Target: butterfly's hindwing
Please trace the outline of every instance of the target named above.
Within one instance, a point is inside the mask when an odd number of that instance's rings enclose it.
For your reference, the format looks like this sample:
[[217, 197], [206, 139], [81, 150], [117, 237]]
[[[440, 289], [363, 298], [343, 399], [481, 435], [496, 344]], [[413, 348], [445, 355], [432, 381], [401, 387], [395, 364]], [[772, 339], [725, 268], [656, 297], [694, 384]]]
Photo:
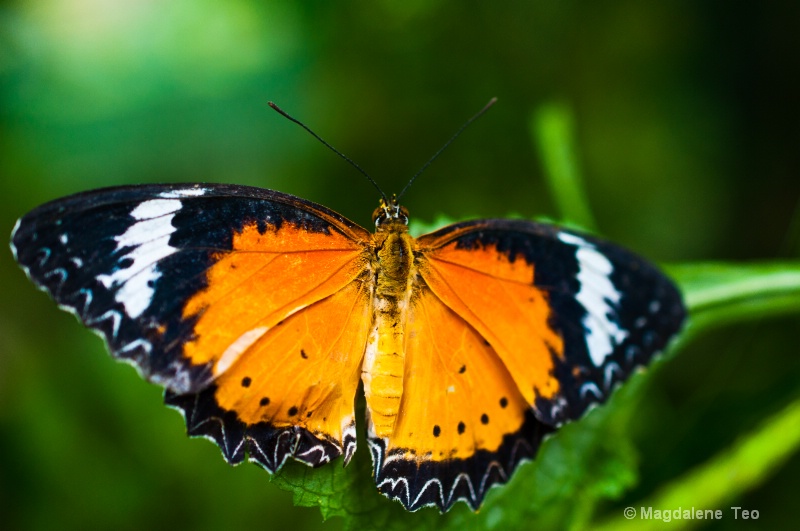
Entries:
[[[288, 456], [313, 466], [319, 466], [342, 454], [348, 463], [355, 450], [354, 400], [358, 387], [362, 357], [369, 327], [370, 293], [362, 281], [353, 281], [335, 293], [293, 314], [280, 323], [264, 331], [240, 356], [239, 360], [218, 376], [213, 387], [200, 393], [202, 403], [194, 402], [191, 396], [167, 396], [168, 403], [184, 410], [190, 434], [212, 437], [224, 450], [244, 446], [250, 459], [272, 472], [280, 468]], [[232, 453], [225, 457], [234, 462], [242, 457]], [[234, 411], [236, 416], [222, 414]]]

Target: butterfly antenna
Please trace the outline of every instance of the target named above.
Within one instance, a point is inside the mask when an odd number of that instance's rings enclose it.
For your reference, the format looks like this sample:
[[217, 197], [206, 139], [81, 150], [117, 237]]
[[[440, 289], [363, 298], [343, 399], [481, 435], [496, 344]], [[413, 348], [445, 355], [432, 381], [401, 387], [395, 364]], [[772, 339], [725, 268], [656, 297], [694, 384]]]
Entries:
[[269, 100], [268, 105], [273, 109], [286, 118], [300, 126], [325, 146], [347, 162], [363, 175], [364, 175], [371, 184], [377, 189], [385, 204], [389, 204], [389, 200], [386, 195], [380, 188], [373, 178], [355, 162], [328, 143], [302, 122], [290, 115], [273, 102]]
[[482, 109], [464, 123], [450, 139], [431, 157], [409, 181], [397, 197], [398, 201], [405, 193], [418, 176], [424, 172], [455, 139], [470, 125], [481, 116], [492, 106], [496, 103], [497, 98], [493, 97]]

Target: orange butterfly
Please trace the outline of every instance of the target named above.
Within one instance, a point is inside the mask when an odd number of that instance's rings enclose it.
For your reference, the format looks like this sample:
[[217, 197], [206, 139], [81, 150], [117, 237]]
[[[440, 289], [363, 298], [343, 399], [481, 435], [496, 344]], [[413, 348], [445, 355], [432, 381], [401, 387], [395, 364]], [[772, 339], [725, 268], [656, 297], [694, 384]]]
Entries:
[[490, 486], [506, 482], [520, 461], [533, 457], [543, 436], [607, 397], [615, 385], [661, 350], [682, 324], [685, 312], [678, 290], [655, 266], [616, 246], [585, 235], [529, 221], [492, 219], [457, 223], [416, 239], [407, 232], [407, 211], [394, 200], [384, 200], [374, 214], [374, 235], [323, 206], [278, 192], [241, 186], [199, 184], [120, 187], [83, 193], [41, 206], [19, 220], [12, 237], [12, 251], [31, 279], [88, 326], [102, 332], [113, 355], [136, 365], [146, 379], [166, 387], [165, 403], [183, 410], [189, 434], [214, 439], [230, 464], [248, 457], [273, 473], [290, 457], [316, 467], [344, 454], [345, 465], [356, 450], [355, 398], [359, 381], [363, 382], [367, 411], [367, 434], [378, 490], [412, 510], [432, 504], [444, 512], [460, 499], [476, 510]]

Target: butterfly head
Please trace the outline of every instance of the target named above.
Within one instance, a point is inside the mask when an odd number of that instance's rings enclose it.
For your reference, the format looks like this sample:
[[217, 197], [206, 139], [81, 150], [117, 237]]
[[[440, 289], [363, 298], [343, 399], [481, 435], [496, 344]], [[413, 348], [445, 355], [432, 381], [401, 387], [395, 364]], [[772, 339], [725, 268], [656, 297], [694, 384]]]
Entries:
[[381, 199], [379, 207], [374, 210], [372, 217], [376, 227], [376, 231], [384, 231], [399, 227], [407, 227], [408, 223], [408, 210], [398, 203], [396, 195], [393, 195], [391, 200]]

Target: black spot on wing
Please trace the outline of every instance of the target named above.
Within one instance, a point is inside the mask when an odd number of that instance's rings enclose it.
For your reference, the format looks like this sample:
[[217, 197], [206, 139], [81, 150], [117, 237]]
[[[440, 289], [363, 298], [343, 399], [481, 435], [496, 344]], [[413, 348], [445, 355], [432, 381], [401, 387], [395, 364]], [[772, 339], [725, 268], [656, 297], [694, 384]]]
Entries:
[[426, 506], [435, 506], [442, 512], [447, 512], [457, 501], [463, 501], [473, 510], [478, 510], [490, 486], [506, 483], [522, 460], [533, 458], [543, 437], [555, 429], [538, 421], [532, 412], [528, 411], [521, 429], [516, 433], [506, 435], [497, 451], [478, 450], [472, 457], [465, 459], [445, 459], [440, 461], [404, 459], [405, 449], [399, 449], [387, 453], [385, 440], [381, 439], [369, 439], [369, 445], [372, 453], [375, 480], [380, 492], [390, 498], [398, 501], [412, 512]]

